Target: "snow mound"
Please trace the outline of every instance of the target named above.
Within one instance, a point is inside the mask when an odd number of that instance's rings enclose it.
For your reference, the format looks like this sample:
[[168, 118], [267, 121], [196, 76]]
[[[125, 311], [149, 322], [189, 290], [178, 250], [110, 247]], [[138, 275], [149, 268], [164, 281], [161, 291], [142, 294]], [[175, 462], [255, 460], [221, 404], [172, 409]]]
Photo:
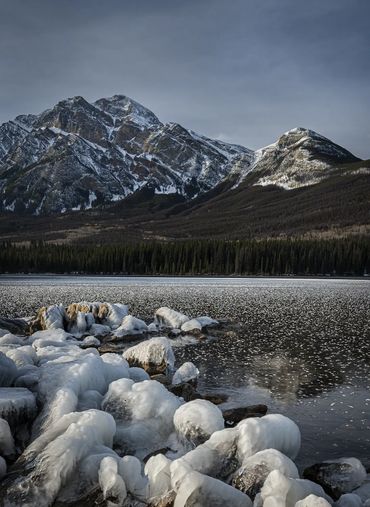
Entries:
[[301, 439], [299, 428], [291, 419], [279, 414], [271, 414], [258, 418], [251, 418], [241, 421], [237, 427], [239, 432], [238, 449], [239, 456], [242, 460], [264, 449], [276, 449], [292, 459], [295, 459], [300, 449]]
[[150, 374], [163, 373], [168, 368], [173, 368], [175, 359], [173, 351], [169, 340], [165, 337], [156, 337], [129, 348], [124, 352], [123, 356], [131, 366], [137, 366], [142, 368]]
[[177, 370], [173, 376], [172, 380], [172, 384], [175, 385], [181, 384], [186, 382], [195, 381], [199, 375], [199, 371], [196, 367], [192, 362], [186, 362]]
[[311, 494], [304, 499], [299, 501], [295, 504], [295, 507], [330, 507], [331, 504], [328, 501], [313, 494]]
[[155, 318], [154, 322], [160, 327], [173, 328], [180, 328], [186, 322], [190, 320], [189, 317], [181, 313], [171, 309], [167, 307], [161, 307], [155, 311], [154, 319]]
[[296, 503], [310, 495], [314, 495], [318, 497], [323, 498], [332, 504], [332, 500], [327, 496], [321, 486], [308, 480], [288, 478], [282, 474], [279, 470], [274, 470], [268, 475], [264, 484], [261, 490], [261, 497], [264, 507], [295, 507]]
[[114, 336], [119, 337], [123, 337], [128, 335], [132, 335], [141, 334], [147, 332], [148, 328], [145, 322], [131, 315], [128, 315], [123, 318], [121, 325], [114, 331]]
[[189, 507], [193, 506], [212, 507], [222, 507], [226, 506], [239, 507], [252, 507], [252, 503], [248, 496], [221, 481], [196, 472], [190, 472], [182, 482], [177, 492], [176, 498], [174, 503], [174, 507]]
[[224, 420], [221, 412], [217, 406], [206, 400], [196, 399], [185, 404], [178, 408], [174, 415], [174, 425], [180, 440], [189, 442], [194, 446], [204, 443], [213, 433], [224, 428]]
[[36, 505], [43, 507], [52, 505], [61, 487], [71, 480], [81, 461], [101, 446], [111, 447], [116, 428], [114, 420], [109, 414], [95, 410], [91, 410], [80, 413], [76, 412], [61, 417], [55, 424], [51, 426], [26, 449], [21, 458], [23, 472], [16, 482], [5, 482], [2, 492], [4, 505]]
[[142, 458], [151, 452], [165, 447], [170, 436], [174, 430], [173, 421], [173, 415], [182, 402], [159, 382], [151, 380], [135, 383], [130, 379], [121, 379], [111, 383], [102, 403], [102, 408], [114, 416], [117, 423], [117, 432], [115, 438], [115, 445], [127, 453], [132, 453]]

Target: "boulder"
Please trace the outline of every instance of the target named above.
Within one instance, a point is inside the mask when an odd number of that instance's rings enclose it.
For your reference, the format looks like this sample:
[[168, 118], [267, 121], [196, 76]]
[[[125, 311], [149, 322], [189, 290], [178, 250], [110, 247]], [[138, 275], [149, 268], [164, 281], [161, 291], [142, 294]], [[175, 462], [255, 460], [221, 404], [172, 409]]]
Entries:
[[366, 470], [360, 461], [355, 458], [340, 458], [342, 459], [333, 460], [315, 464], [305, 469], [303, 473], [303, 477], [321, 485], [327, 493], [335, 499], [339, 499], [342, 494], [351, 492], [362, 484], [366, 479]]
[[22, 319], [20, 319], [0, 318], [0, 329], [1, 329], [16, 335], [24, 335], [29, 333], [30, 329], [29, 323], [26, 320]]
[[174, 364], [174, 354], [169, 341], [166, 337], [157, 337], [142, 342], [128, 349], [124, 352], [123, 356], [128, 362], [130, 366], [135, 366], [143, 368], [150, 375], [152, 375], [165, 372], [168, 368], [173, 368]]
[[266, 415], [268, 408], [265, 404], [257, 404], [259, 405], [254, 405], [242, 407], [238, 407], [227, 409], [222, 409], [223, 416], [225, 420], [225, 425], [228, 427], [233, 427], [241, 421], [248, 418], [253, 417], [261, 417]]

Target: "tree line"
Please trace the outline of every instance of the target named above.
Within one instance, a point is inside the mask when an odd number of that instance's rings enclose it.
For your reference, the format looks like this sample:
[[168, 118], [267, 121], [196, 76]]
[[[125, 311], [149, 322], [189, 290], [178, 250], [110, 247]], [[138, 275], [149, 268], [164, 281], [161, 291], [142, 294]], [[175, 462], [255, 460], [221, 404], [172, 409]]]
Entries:
[[370, 238], [358, 236], [328, 240], [314, 239], [277, 239], [230, 241], [220, 240], [192, 240], [168, 242], [146, 242], [105, 245], [95, 245], [49, 244], [37, 241], [27, 245], [5, 242], [0, 245], [0, 273], [61, 273], [147, 275], [282, 275], [286, 274], [305, 275], [362, 275], [370, 273]]

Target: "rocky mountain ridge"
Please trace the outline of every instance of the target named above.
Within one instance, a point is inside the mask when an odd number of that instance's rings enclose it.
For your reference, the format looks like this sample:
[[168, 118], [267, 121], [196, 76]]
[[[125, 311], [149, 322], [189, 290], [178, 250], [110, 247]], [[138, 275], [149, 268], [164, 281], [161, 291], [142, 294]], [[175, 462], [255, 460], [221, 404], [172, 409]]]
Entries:
[[213, 189], [225, 181], [230, 181], [232, 189], [244, 182], [259, 186], [274, 185], [288, 190], [317, 183], [340, 171], [354, 171], [352, 167], [342, 168], [346, 165], [361, 161], [349, 152], [319, 134], [303, 128], [294, 129], [282, 135], [276, 143], [256, 151], [237, 145], [230, 144], [202, 136], [175, 123], [162, 123], [153, 112], [135, 101], [121, 94], [90, 103], [80, 96], [64, 100], [39, 115], [22, 115], [0, 126], [0, 211], [42, 215], [84, 210], [121, 201], [142, 189], [150, 189], [153, 194], [173, 195], [184, 201], [188, 201]]

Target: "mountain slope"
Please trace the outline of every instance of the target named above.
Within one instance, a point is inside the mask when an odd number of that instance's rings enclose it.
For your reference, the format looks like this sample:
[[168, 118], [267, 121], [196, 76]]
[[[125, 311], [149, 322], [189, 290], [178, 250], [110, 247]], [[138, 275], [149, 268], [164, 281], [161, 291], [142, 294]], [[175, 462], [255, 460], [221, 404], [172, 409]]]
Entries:
[[101, 99], [91, 104], [81, 97], [76, 97], [59, 102], [55, 107], [38, 115], [21, 116], [0, 126], [0, 210], [35, 214], [61, 213], [71, 210], [79, 210], [123, 199], [144, 186], [150, 186], [157, 193], [177, 193], [187, 198], [210, 189], [229, 173], [229, 167], [238, 155], [252, 156], [252, 152], [245, 148], [216, 141], [198, 135], [176, 124], [162, 124], [151, 111], [125, 96], [117, 95], [108, 99]]

